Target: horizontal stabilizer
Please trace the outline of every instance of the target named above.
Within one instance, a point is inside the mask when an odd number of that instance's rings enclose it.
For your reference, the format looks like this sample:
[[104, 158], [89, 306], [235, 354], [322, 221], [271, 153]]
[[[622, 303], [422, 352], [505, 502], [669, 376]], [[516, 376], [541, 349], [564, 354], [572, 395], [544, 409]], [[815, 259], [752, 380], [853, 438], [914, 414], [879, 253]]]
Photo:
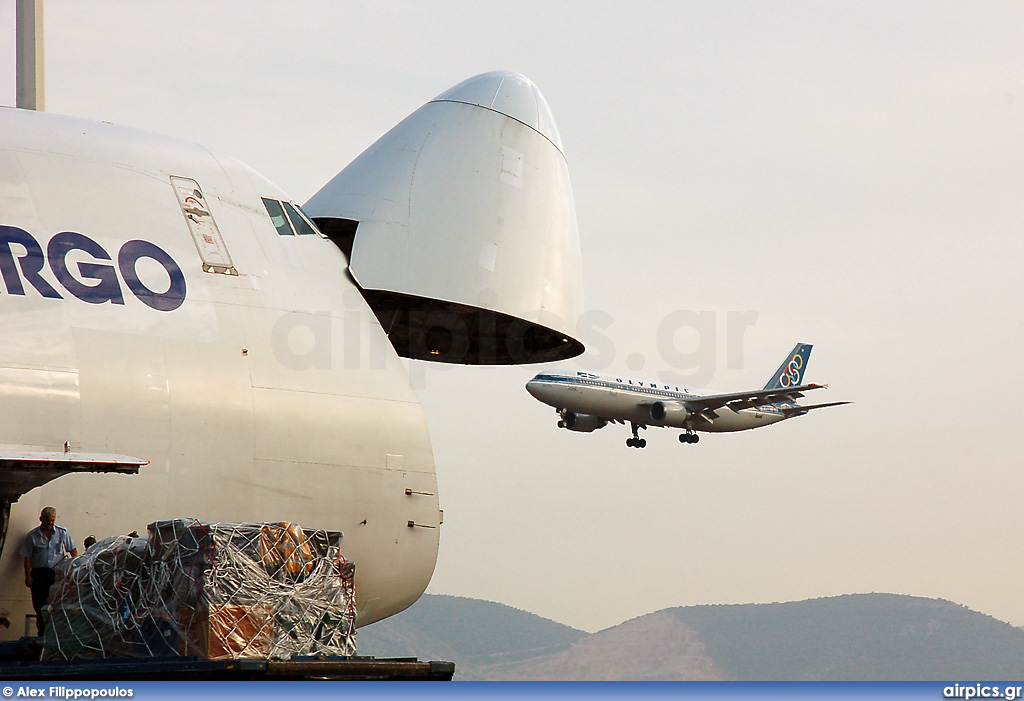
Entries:
[[813, 409], [823, 408], [853, 403], [848, 401], [838, 401], [813, 405], [785, 407], [780, 408], [784, 416], [788, 418], [792, 416], [802, 414]]
[[0, 501], [16, 502], [20, 496], [59, 477], [73, 473], [108, 473], [137, 474], [140, 467], [149, 464], [148, 460], [123, 455], [91, 453], [12, 451], [0, 451]]

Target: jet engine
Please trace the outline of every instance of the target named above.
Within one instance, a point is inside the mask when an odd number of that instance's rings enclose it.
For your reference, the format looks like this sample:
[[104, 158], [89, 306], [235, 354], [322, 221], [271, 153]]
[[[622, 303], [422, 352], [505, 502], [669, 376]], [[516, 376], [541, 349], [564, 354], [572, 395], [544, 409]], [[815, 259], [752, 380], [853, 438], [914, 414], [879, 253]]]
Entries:
[[666, 403], [658, 401], [654, 403], [650, 406], [650, 417], [653, 423], [660, 425], [681, 428], [686, 428], [686, 422], [693, 414], [684, 406], [675, 402]]
[[608, 422], [596, 416], [584, 414], [577, 414], [573, 412], [562, 412], [561, 417], [560, 426], [572, 431], [581, 432], [590, 432], [604, 427]]

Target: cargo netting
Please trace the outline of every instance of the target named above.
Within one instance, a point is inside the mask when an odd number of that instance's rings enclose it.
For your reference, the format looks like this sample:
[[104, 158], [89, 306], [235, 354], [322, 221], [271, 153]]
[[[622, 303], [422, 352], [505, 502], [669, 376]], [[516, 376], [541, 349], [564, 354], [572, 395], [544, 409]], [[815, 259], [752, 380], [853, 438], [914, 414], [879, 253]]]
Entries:
[[59, 565], [49, 601], [49, 614], [44, 637], [43, 659], [99, 658], [190, 657], [213, 660], [246, 658], [289, 659], [295, 656], [351, 656], [356, 654], [354, 564], [340, 555], [338, 531], [305, 530], [292, 523], [209, 523], [188, 518], [150, 523], [148, 537], [115, 536], [94, 544], [83, 554]]

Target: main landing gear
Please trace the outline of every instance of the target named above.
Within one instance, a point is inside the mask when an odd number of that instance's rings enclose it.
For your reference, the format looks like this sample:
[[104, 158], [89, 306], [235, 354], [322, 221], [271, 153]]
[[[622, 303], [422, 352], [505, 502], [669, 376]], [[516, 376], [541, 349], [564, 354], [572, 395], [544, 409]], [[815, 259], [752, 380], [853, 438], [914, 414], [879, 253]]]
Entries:
[[632, 437], [626, 440], [626, 446], [633, 448], [644, 448], [647, 444], [646, 440], [638, 436], [639, 425], [631, 421], [632, 434], [633, 433]]
[[692, 431], [688, 431], [679, 435], [678, 438], [681, 443], [691, 443], [696, 444], [699, 440], [699, 436], [696, 432]]

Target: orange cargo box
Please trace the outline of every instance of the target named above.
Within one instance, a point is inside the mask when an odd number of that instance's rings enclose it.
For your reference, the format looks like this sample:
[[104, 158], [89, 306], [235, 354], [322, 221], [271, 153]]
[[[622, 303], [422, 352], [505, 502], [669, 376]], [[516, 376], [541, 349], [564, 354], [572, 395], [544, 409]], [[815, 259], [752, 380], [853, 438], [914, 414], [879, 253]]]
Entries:
[[180, 652], [181, 656], [197, 656], [202, 659], [213, 660], [268, 657], [274, 643], [274, 619], [270, 610], [260, 607], [248, 607], [227, 604], [210, 609], [184, 610], [179, 613], [178, 621], [183, 634]]
[[281, 522], [275, 525], [265, 524], [261, 529], [258, 548], [262, 564], [266, 567], [270, 576], [286, 576], [292, 578], [301, 578], [309, 574], [313, 567], [313, 555], [308, 538], [303, 530], [294, 523]]

